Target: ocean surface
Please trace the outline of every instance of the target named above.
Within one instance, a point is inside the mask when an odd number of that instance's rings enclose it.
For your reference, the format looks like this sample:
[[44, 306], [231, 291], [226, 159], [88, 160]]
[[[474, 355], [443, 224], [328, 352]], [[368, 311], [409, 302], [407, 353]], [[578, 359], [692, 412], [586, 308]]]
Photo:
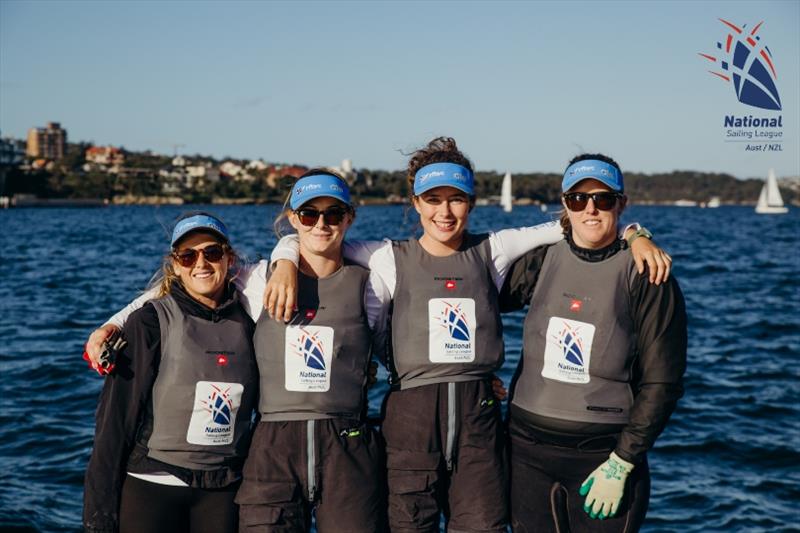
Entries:
[[[653, 489], [645, 532], [800, 531], [800, 290], [800, 210], [794, 208], [785, 216], [759, 216], [746, 206], [714, 209], [632, 206], [624, 219], [640, 221], [655, 233], [656, 241], [674, 256], [674, 272], [685, 294], [689, 316], [689, 364], [686, 379], [686, 394], [650, 456]], [[95, 405], [103, 381], [81, 361], [82, 346], [92, 329], [138, 294], [150, 278], [167, 247], [167, 229], [178, 214], [189, 207], [130, 206], [89, 209], [13, 209], [0, 211], [0, 340], [0, 531], [76, 531], [80, 527], [83, 475], [92, 444]], [[213, 210], [229, 224], [236, 246], [252, 260], [267, 256], [275, 241], [270, 227], [278, 206], [196, 206]], [[416, 222], [401, 206], [360, 207], [350, 238], [404, 238], [414, 234]], [[494, 207], [479, 207], [471, 214], [471, 230], [478, 231], [541, 223], [553, 216], [536, 208], [517, 208], [509, 215]], [[523, 313], [504, 316], [508, 357], [502, 375], [507, 384], [519, 357]], [[372, 412], [376, 411], [386, 387], [384, 381], [371, 392]]]

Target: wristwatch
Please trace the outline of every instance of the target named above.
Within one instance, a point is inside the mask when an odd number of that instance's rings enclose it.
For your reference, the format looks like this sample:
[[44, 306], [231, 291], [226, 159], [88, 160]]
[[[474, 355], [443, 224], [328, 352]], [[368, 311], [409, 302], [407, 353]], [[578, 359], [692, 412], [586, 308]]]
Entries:
[[652, 240], [652, 233], [643, 226], [636, 231], [627, 239], [628, 245], [630, 247], [635, 239], [639, 237], [644, 237], [648, 239]]

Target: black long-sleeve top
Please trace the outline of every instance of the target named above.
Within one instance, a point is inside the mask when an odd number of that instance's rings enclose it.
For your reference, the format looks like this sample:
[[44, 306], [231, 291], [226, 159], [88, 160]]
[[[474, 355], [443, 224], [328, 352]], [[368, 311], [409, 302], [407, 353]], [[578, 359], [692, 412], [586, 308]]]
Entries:
[[[241, 477], [241, 458], [222, 468], [209, 471], [196, 471], [170, 465], [147, 457], [146, 443], [152, 431], [153, 416], [151, 395], [161, 357], [161, 335], [159, 321], [155, 308], [149, 303], [130, 315], [122, 331], [122, 335], [128, 343], [118, 356], [115, 363], [115, 371], [106, 378], [96, 413], [96, 428], [94, 446], [85, 476], [83, 521], [85, 530], [92, 533], [116, 532], [119, 527], [119, 510], [122, 485], [128, 471], [138, 473], [170, 473], [193, 487], [213, 488], [224, 487]], [[178, 282], [171, 286], [172, 295], [184, 313], [212, 321], [230, 315], [240, 305], [236, 291], [229, 284], [221, 305], [214, 309], [210, 309], [189, 296]], [[254, 326], [248, 318], [251, 337]]]
[[[686, 365], [687, 339], [687, 323], [684, 298], [674, 277], [660, 285], [651, 284], [646, 273], [634, 277], [630, 296], [632, 317], [637, 336], [635, 357], [631, 385], [634, 395], [634, 402], [630, 412], [630, 420], [622, 429], [615, 451], [620, 458], [635, 464], [640, 462], [663, 430], [683, 393], [683, 376]], [[530, 303], [549, 245], [536, 248], [527, 253], [512, 266], [500, 295], [500, 305], [503, 312], [518, 310]], [[591, 262], [602, 261], [626, 248], [627, 242], [619, 239], [604, 249], [594, 250], [577, 247], [568, 233], [566, 237], [571, 251], [582, 259]], [[535, 308], [527, 312], [538, 312]]]

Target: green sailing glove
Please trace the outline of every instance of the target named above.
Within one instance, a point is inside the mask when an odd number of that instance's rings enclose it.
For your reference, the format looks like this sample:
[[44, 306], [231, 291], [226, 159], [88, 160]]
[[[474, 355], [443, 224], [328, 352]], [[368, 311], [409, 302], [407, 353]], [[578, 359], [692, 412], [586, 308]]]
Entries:
[[589, 475], [581, 486], [579, 491], [581, 496], [585, 496], [584, 511], [594, 519], [598, 518], [602, 520], [614, 516], [617, 512], [624, 493], [626, 479], [633, 469], [634, 465], [623, 460], [612, 451], [608, 459]]

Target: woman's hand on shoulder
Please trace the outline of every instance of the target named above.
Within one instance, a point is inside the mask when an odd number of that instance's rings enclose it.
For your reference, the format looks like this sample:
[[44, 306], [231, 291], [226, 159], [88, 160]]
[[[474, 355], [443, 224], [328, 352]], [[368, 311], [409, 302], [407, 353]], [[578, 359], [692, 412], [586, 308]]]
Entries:
[[291, 318], [296, 308], [297, 296], [297, 275], [298, 269], [291, 261], [285, 260], [279, 260], [270, 275], [264, 292], [263, 301], [264, 306], [270, 317], [278, 321], [288, 322]]
[[87, 361], [90, 367], [101, 375], [107, 375], [112, 370], [104, 368], [101, 364], [100, 357], [103, 351], [103, 343], [114, 335], [119, 332], [118, 328], [111, 324], [106, 324], [92, 332], [85, 346], [85, 351], [82, 358]]
[[644, 273], [646, 264], [649, 271], [649, 282], [658, 285], [668, 280], [672, 262], [672, 258], [667, 252], [660, 248], [649, 239], [640, 237], [635, 239], [630, 246], [635, 264], [640, 275]]

